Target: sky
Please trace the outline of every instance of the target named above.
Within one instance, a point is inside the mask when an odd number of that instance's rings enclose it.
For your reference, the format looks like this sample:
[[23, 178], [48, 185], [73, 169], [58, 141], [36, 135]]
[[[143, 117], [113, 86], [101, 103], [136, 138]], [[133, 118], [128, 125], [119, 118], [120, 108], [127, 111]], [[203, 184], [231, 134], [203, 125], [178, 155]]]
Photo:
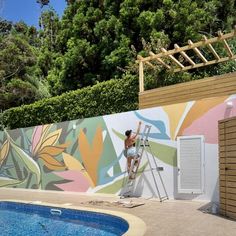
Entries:
[[[37, 3], [37, 0], [0, 0], [0, 17], [7, 20], [14, 22], [18, 22], [18, 21], [22, 20], [28, 25], [33, 25], [38, 28], [38, 21], [40, 14], [40, 4]], [[56, 10], [57, 14], [61, 17], [66, 6], [66, 0], [50, 0], [50, 5]]]

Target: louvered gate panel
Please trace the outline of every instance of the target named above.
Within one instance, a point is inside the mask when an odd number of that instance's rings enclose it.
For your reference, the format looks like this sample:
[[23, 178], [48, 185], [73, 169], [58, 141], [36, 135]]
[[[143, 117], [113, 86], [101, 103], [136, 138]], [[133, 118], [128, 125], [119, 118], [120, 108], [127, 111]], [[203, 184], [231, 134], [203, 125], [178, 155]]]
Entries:
[[183, 137], [178, 137], [177, 141], [178, 149], [177, 155], [178, 165], [178, 193], [203, 193], [204, 179], [204, 149], [203, 136], [181, 136]]

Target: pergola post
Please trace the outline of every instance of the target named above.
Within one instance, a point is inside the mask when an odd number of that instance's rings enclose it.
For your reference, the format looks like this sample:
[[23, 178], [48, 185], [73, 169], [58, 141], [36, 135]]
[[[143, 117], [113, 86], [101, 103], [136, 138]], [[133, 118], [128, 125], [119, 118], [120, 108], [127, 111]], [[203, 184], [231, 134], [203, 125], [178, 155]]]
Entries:
[[143, 62], [141, 61], [139, 61], [139, 92], [143, 92], [144, 90], [144, 75], [143, 66]]

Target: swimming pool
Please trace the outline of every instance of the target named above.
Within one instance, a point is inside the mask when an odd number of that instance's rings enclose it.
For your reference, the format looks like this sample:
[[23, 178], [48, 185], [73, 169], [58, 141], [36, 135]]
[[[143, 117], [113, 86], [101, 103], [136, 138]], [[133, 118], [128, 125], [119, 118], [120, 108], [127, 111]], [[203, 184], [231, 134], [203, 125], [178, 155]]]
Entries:
[[54, 207], [55, 206], [48, 206], [36, 205], [28, 203], [22, 203], [6, 201], [0, 201], [0, 231], [2, 236], [18, 236], [27, 235], [40, 236], [44, 235], [59, 236], [77, 236], [90, 236], [94, 235], [99, 236], [116, 236], [125, 234], [129, 227], [128, 222], [120, 217], [103, 213], [88, 211]]

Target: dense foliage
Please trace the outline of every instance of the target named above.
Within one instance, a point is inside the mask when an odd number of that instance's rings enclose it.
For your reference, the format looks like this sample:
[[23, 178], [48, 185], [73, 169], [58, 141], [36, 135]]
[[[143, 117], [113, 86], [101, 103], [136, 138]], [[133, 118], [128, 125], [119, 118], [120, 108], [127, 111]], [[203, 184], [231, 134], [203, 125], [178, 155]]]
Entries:
[[[186, 44], [188, 39], [195, 41], [201, 39], [203, 34], [210, 38], [220, 29], [226, 32], [230, 31], [236, 22], [236, 0], [208, 0], [204, 1], [196, 0], [115, 0], [91, 0], [67, 0], [67, 7], [60, 20], [51, 6], [49, 0], [35, 0], [40, 6], [41, 12], [38, 29], [27, 25], [23, 22], [12, 23], [0, 18], [0, 109], [5, 110], [12, 107], [31, 103], [38, 100], [96, 84], [100, 82], [112, 79], [122, 79], [123, 73], [137, 75], [137, 67], [135, 60], [138, 54], [145, 55], [148, 51], [159, 52], [161, 47], [173, 48], [174, 42], [181, 46]], [[146, 70], [146, 87], [151, 88], [200, 78], [211, 75], [235, 71], [236, 63], [232, 61], [221, 65], [207, 67], [173, 75], [160, 67], [155, 70]], [[231, 46], [235, 50], [236, 41], [231, 41]]]
[[86, 1], [71, 1], [67, 8], [61, 21], [61, 27], [58, 34], [57, 41], [57, 49], [61, 56], [56, 59], [53, 69], [50, 70], [48, 78], [53, 94], [59, 94], [65, 91], [75, 89], [95, 83], [98, 81], [107, 80], [111, 78], [119, 78], [127, 66], [131, 64], [133, 66], [136, 54], [133, 54], [133, 47], [136, 53], [145, 53], [143, 41], [150, 45], [151, 49], [156, 53], [163, 46], [172, 48], [174, 43], [181, 45], [185, 44], [188, 39], [199, 40], [203, 34], [212, 35], [219, 29], [230, 30], [235, 22], [235, 1], [221, 1], [215, 0], [201, 1], [183, 0], [179, 1], [169, 0], [125, 0], [113, 1], [109, 0], [101, 1], [100, 0]]
[[36, 28], [28, 26], [22, 22], [13, 25], [9, 22], [2, 20], [0, 23], [1, 26], [0, 31], [0, 108], [4, 110], [14, 106], [31, 103], [42, 98], [50, 96], [46, 80], [43, 80], [38, 65], [38, 55], [37, 48], [39, 43], [38, 41]]
[[125, 75], [119, 80], [112, 80], [100, 83], [92, 87], [88, 87], [75, 91], [68, 92], [61, 95], [35, 102], [34, 104], [26, 105], [19, 107], [9, 109], [2, 114], [2, 126], [12, 129], [22, 127], [34, 126], [41, 124], [54, 123], [63, 121], [108, 114], [138, 109], [138, 81], [135, 76]]

